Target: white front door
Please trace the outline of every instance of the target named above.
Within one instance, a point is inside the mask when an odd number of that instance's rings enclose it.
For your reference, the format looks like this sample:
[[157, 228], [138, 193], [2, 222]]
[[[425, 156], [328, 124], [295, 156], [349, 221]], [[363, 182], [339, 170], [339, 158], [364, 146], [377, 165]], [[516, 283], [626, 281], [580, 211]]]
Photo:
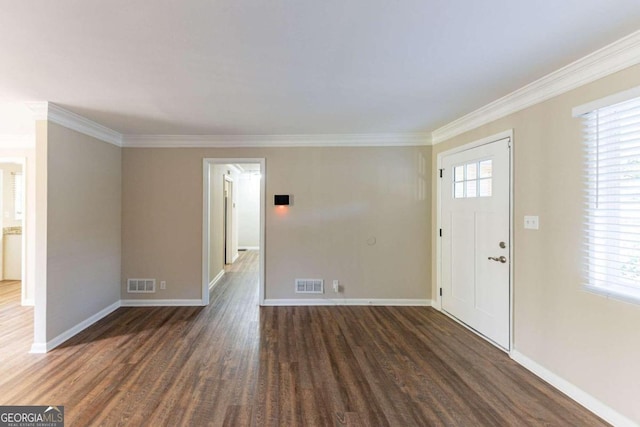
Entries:
[[509, 334], [510, 330], [510, 221], [510, 137], [442, 157], [441, 208], [441, 276], [442, 284], [441, 295], [442, 309], [503, 348], [508, 350], [510, 346]]

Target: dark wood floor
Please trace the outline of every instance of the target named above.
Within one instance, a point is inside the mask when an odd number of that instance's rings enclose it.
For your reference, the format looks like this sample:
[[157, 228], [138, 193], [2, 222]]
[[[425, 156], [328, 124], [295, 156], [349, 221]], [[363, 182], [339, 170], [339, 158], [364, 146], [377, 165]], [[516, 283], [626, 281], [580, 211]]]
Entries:
[[46, 355], [27, 354], [31, 338], [31, 310], [19, 307], [19, 295], [0, 289], [2, 298], [17, 298], [17, 302], [0, 302], [0, 405], [65, 405], [66, 426], [125, 426], [228, 425], [321, 426], [325, 425], [404, 426], [451, 425], [460, 426], [597, 426], [605, 423], [510, 360], [508, 356], [431, 308], [400, 307], [257, 307], [257, 252], [246, 252], [229, 270], [222, 282], [213, 290], [209, 307], [143, 308], [122, 308]]

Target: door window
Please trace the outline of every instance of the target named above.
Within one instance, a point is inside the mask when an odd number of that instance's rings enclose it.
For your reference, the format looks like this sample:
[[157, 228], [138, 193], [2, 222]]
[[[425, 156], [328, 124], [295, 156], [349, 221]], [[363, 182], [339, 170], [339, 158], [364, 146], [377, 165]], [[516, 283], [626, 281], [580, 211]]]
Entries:
[[482, 197], [488, 197], [492, 196], [492, 160], [488, 159], [480, 161], [467, 163], [453, 167], [453, 194], [455, 199]]

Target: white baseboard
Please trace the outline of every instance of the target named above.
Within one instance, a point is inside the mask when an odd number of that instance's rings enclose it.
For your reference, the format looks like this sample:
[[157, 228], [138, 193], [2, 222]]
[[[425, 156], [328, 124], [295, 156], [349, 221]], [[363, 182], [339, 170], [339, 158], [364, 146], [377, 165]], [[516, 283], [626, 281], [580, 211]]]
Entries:
[[239, 257], [239, 253], [237, 252], [236, 252], [232, 259], [232, 263], [236, 261]]
[[217, 285], [220, 280], [224, 275], [226, 270], [222, 269], [209, 284], [209, 291], [210, 291]]
[[49, 341], [45, 343], [36, 343], [34, 342], [31, 348], [31, 353], [45, 353], [53, 349], [69, 339], [83, 330], [87, 328], [116, 310], [121, 306], [121, 301], [117, 301], [69, 329]]
[[268, 306], [349, 306], [431, 306], [433, 300], [427, 299], [265, 299], [263, 305]]
[[22, 306], [34, 306], [35, 304], [34, 300], [32, 299], [23, 299], [21, 303]]
[[121, 300], [121, 307], [139, 307], [172, 306], [200, 306], [204, 305], [202, 299], [130, 299], [126, 300]]
[[260, 249], [259, 246], [241, 246], [237, 249], [242, 250], [258, 250]]
[[606, 421], [618, 427], [630, 427], [637, 426], [637, 423], [621, 414], [591, 395], [547, 369], [531, 359], [516, 350], [512, 350], [510, 356], [513, 360], [539, 377], [563, 393]]
[[31, 347], [29, 353], [36, 354], [43, 354], [47, 352], [47, 350], [46, 343], [38, 343], [34, 342]]

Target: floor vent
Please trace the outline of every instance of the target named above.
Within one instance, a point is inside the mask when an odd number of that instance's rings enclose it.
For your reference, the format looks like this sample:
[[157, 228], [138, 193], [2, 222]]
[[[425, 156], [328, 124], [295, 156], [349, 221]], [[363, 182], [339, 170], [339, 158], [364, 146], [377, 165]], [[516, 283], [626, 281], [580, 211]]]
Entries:
[[128, 284], [127, 288], [129, 293], [155, 293], [156, 286], [155, 285], [155, 279], [128, 279]]
[[324, 293], [324, 281], [321, 279], [295, 279], [295, 293], [317, 293], [321, 294]]

